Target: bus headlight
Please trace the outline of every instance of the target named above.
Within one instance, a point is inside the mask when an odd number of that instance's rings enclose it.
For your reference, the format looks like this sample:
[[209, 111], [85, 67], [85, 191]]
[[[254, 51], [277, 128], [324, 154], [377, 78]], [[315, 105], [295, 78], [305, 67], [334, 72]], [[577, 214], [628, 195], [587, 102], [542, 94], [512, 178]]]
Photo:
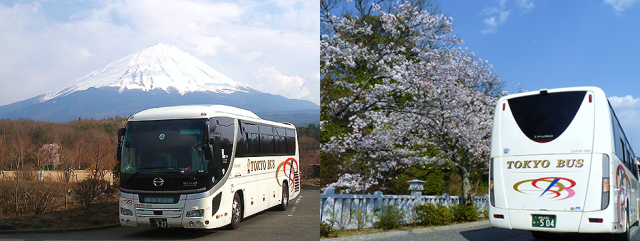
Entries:
[[186, 214], [186, 217], [203, 217], [204, 215], [204, 209], [199, 209], [197, 210], [188, 211]]
[[120, 208], [120, 214], [124, 216], [133, 216], [133, 212], [130, 209]]

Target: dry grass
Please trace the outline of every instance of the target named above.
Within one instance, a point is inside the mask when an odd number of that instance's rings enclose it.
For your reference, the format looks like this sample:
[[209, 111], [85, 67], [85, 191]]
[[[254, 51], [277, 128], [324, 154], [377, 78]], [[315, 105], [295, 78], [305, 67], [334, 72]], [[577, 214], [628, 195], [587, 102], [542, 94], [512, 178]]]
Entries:
[[118, 218], [118, 201], [106, 201], [108, 202], [97, 203], [93, 205], [91, 214], [89, 218], [84, 215], [83, 211], [79, 206], [65, 210], [60, 210], [46, 213], [39, 215], [29, 215], [18, 217], [3, 218], [1, 222], [9, 223], [15, 226], [17, 230], [42, 229], [52, 229], [75, 228], [87, 227], [119, 223]]
[[[19, 204], [15, 204], [16, 199], [14, 197], [15, 183], [9, 182], [0, 182], [0, 222], [11, 224], [19, 230], [38, 229], [52, 229], [85, 227], [119, 223], [118, 218], [118, 195], [117, 186], [111, 186], [110, 191], [100, 196], [98, 202], [91, 204], [90, 215], [86, 215], [79, 202], [74, 196], [72, 192], [65, 192], [65, 183], [36, 181], [26, 182], [20, 182], [18, 191], [19, 199]], [[67, 187], [69, 191], [72, 190], [76, 183], [70, 183]], [[65, 195], [67, 200], [66, 210], [65, 208]], [[16, 208], [20, 214], [16, 216]], [[41, 212], [37, 215], [35, 212]], [[47, 205], [45, 209], [43, 205]]]

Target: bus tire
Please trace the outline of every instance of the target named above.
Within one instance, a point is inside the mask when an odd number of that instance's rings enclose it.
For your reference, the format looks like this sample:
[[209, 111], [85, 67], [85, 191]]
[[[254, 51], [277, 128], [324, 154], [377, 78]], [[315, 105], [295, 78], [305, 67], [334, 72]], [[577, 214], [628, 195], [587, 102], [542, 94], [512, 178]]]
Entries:
[[232, 202], [231, 222], [227, 227], [228, 229], [233, 230], [237, 229], [239, 227], [240, 223], [242, 220], [242, 209], [243, 207], [242, 202], [240, 196], [238, 192], [234, 193], [234, 198]]
[[[625, 214], [626, 219], [625, 220], [625, 225], [626, 229], [624, 233], [616, 234], [615, 236], [615, 240], [620, 241], [627, 241], [631, 240], [630, 224], [629, 223], [628, 206], [627, 206]], [[628, 204], [628, 201], [627, 202]]]
[[282, 194], [281, 203], [278, 207], [278, 210], [282, 211], [286, 211], [287, 207], [288, 209], [289, 195], [288, 184], [285, 182], [283, 182], [282, 189]]

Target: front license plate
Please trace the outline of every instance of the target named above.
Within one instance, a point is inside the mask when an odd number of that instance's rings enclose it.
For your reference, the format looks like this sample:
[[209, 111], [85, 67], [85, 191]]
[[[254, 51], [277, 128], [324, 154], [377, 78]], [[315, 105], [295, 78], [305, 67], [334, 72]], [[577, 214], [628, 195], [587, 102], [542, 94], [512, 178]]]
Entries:
[[556, 216], [554, 215], [532, 215], [532, 227], [552, 228], [555, 228], [556, 222]]
[[155, 218], [151, 218], [150, 221], [151, 227], [160, 228], [168, 228], [167, 219]]

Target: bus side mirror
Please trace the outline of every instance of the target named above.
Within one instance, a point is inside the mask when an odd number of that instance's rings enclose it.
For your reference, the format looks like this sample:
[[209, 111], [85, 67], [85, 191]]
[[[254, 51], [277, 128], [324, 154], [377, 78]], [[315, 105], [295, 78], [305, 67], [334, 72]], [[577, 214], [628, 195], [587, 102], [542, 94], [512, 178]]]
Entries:
[[210, 142], [203, 145], [204, 149], [203, 147], [204, 156], [206, 160], [212, 160], [213, 158], [213, 146]]
[[118, 129], [118, 137], [124, 136], [126, 132], [126, 128], [122, 128]]
[[117, 133], [118, 135], [118, 141], [116, 154], [116, 158], [119, 162], [121, 161], [122, 147], [123, 142], [123, 138], [126, 132], [126, 128], [120, 128]]
[[205, 127], [205, 133], [204, 138], [205, 138], [202, 150], [204, 152], [204, 156], [205, 160], [212, 160], [213, 158], [213, 141], [211, 131], [211, 126], [208, 121]]

